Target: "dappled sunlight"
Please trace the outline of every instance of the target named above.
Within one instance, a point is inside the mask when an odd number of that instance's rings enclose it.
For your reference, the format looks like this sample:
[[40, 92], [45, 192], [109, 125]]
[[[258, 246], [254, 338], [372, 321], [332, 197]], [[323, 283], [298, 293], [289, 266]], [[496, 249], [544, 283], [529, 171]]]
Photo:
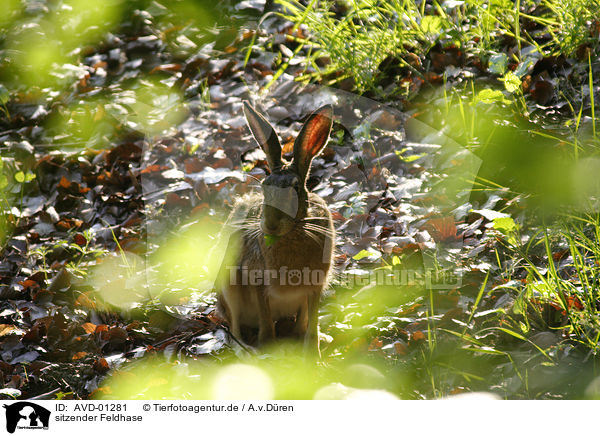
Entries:
[[11, 203], [7, 197], [9, 182], [7, 174], [4, 173], [4, 163], [1, 157], [0, 159], [0, 246], [3, 246], [7, 238], [10, 236], [11, 228], [14, 224], [14, 216], [11, 215]]
[[64, 136], [61, 145], [68, 149], [94, 148], [98, 148], [106, 146], [113, 140], [117, 128], [116, 124], [107, 117], [108, 101], [104, 98], [98, 97], [79, 102], [67, 107], [62, 111], [49, 118], [47, 122], [47, 128], [62, 132]]
[[17, 18], [21, 11], [21, 4], [19, 0], [7, 0], [3, 2], [4, 13], [0, 17], [0, 29], [4, 29], [12, 24], [13, 20]]
[[133, 126], [150, 136], [155, 135], [169, 128], [182, 122], [186, 114], [183, 105], [182, 99], [180, 95], [170, 87], [157, 81], [150, 81], [142, 80], [138, 84], [127, 91], [121, 97], [121, 102], [118, 98], [116, 102], [131, 106], [132, 112], [126, 115], [121, 121], [125, 124], [133, 123]]
[[43, 86], [51, 86], [56, 79], [50, 74], [55, 66], [68, 63], [68, 58], [62, 51], [59, 45], [49, 44], [50, 39], [45, 29], [29, 28], [31, 29], [24, 30], [17, 43], [13, 40], [15, 56], [14, 63], [23, 67], [21, 75], [22, 82], [28, 86], [40, 85]]
[[319, 364], [306, 358], [299, 348], [284, 345], [268, 349], [263, 356], [241, 357], [222, 355], [222, 362], [185, 359], [174, 362], [167, 362], [155, 356], [146, 357], [133, 364], [126, 364], [118, 368], [100, 387], [94, 394], [95, 399], [167, 399], [171, 398], [188, 399], [237, 400], [260, 399], [362, 399], [381, 400], [398, 398], [389, 389], [397, 390], [398, 380], [376, 368], [384, 363], [365, 364], [351, 358], [348, 362], [333, 362]]
[[[160, 11], [157, 15], [161, 24], [167, 32], [172, 31], [174, 26], [193, 26], [203, 30], [209, 29], [215, 24], [215, 15], [218, 14], [217, 6], [214, 2], [206, 0], [197, 0], [195, 1], [182, 1], [165, 3], [165, 11]], [[169, 11], [169, 16], [165, 13]]]
[[[566, 128], [545, 131], [516, 113], [518, 103], [509, 101], [501, 90], [496, 88], [470, 89], [454, 90], [448, 94], [437, 91], [436, 103], [430, 106], [428, 111], [418, 117], [419, 121], [431, 128], [437, 135], [426, 130], [422, 133], [417, 126], [413, 130], [425, 141], [458, 143], [476, 157], [479, 167], [472, 166], [474, 182], [472, 197], [477, 198], [477, 192], [485, 189], [489, 190], [501, 188], [524, 194], [531, 205], [540, 207], [552, 214], [559, 214], [567, 207], [582, 211], [589, 210], [588, 200], [597, 196], [595, 185], [590, 178], [596, 166], [596, 158], [579, 159], [578, 147], [593, 145], [594, 139], [589, 137], [586, 141], [584, 132], [572, 133]], [[460, 175], [450, 180], [461, 180]], [[445, 136], [449, 139], [437, 139]]]
[[600, 159], [597, 157], [587, 157], [576, 162], [572, 170], [571, 176], [573, 180], [572, 184], [573, 188], [572, 195], [575, 209], [579, 211], [590, 212], [596, 212], [600, 211], [600, 179], [597, 174], [600, 174]]
[[44, 87], [57, 85], [61, 87], [66, 85], [56, 71], [66, 64], [72, 64], [80, 53], [81, 49], [88, 44], [97, 43], [120, 19], [122, 4], [118, 1], [109, 0], [91, 3], [83, 0], [71, 0], [62, 3], [58, 9], [53, 10], [42, 19], [23, 28], [12, 36], [9, 42], [11, 49], [11, 64], [19, 66], [19, 79], [24, 85]]
[[[168, 130], [182, 120], [185, 115], [185, 109], [180, 94], [169, 87], [157, 81], [141, 79], [130, 83], [128, 88], [118, 90], [111, 96], [101, 95], [91, 96], [87, 99], [79, 101], [61, 109], [48, 118], [46, 127], [52, 131], [61, 132], [60, 139], [57, 145], [75, 149], [90, 148], [98, 149], [108, 146], [123, 129], [140, 132], [152, 136]], [[80, 79], [85, 82], [85, 76]]]
[[265, 371], [251, 365], [241, 364], [231, 364], [223, 367], [216, 373], [212, 389], [212, 399], [223, 400], [273, 399], [274, 389], [271, 379]]
[[98, 265], [92, 269], [88, 280], [94, 294], [103, 302], [108, 305], [107, 310], [112, 306], [124, 310], [129, 310], [137, 306], [148, 299], [148, 290], [146, 282], [145, 267], [145, 262], [142, 258], [131, 253], [123, 252], [119, 254], [114, 254], [98, 259]]
[[226, 235], [220, 234], [223, 225], [209, 216], [200, 216], [198, 219], [183, 225], [178, 230], [170, 229], [170, 236], [163, 241], [150, 258], [150, 271], [159, 283], [177, 284], [178, 288], [189, 295], [193, 293], [201, 293], [206, 294], [211, 292], [224, 257], [227, 240]]

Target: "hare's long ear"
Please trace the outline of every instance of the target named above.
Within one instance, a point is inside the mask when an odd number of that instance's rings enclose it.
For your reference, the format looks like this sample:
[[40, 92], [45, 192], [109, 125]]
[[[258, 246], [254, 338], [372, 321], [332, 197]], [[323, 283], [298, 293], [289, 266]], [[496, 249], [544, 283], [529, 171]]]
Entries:
[[326, 144], [332, 127], [333, 119], [333, 107], [330, 105], [326, 105], [312, 113], [304, 124], [294, 144], [294, 163], [302, 180], [306, 180], [313, 158], [319, 154]]
[[272, 172], [282, 166], [281, 154], [282, 150], [279, 140], [275, 131], [269, 122], [260, 114], [245, 100], [243, 103], [243, 110], [249, 127], [255, 139], [266, 154], [269, 167]]

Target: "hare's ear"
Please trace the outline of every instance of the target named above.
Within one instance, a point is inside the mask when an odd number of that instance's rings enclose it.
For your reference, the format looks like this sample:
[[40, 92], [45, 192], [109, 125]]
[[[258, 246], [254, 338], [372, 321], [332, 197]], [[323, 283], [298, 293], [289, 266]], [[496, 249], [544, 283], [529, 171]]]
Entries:
[[332, 127], [333, 119], [333, 107], [330, 105], [326, 105], [312, 113], [304, 124], [294, 144], [294, 162], [299, 174], [303, 180], [307, 177], [313, 158], [319, 154], [326, 144]]
[[245, 100], [243, 103], [243, 110], [249, 127], [255, 139], [266, 154], [269, 167], [272, 172], [282, 166], [281, 154], [282, 150], [279, 140], [275, 131], [269, 122], [260, 114]]

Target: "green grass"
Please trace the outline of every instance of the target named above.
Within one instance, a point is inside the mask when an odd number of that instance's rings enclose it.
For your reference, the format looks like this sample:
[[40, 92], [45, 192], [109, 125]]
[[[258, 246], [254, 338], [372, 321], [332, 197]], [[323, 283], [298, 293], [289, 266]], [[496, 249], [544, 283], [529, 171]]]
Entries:
[[[514, 2], [507, 0], [448, 2], [429, 1], [417, 2], [405, 0], [363, 1], [310, 1], [306, 6], [296, 0], [277, 0], [283, 8], [282, 16], [298, 27], [302, 25], [308, 29], [308, 39], [296, 39], [300, 45], [311, 45], [307, 59], [307, 68], [300, 80], [322, 79], [328, 85], [352, 77], [359, 92], [381, 92], [377, 82], [378, 68], [382, 61], [390, 56], [402, 60], [402, 54], [413, 53], [424, 57], [437, 43], [443, 46], [455, 46], [467, 54], [479, 57], [485, 66], [491, 57], [504, 50], [508, 40], [513, 40], [518, 50], [512, 54], [512, 61], [521, 61], [526, 48], [528, 53], [535, 51], [543, 55], [570, 55], [584, 44], [594, 44], [597, 23], [596, 12], [600, 6], [599, 0], [547, 0], [540, 3], [526, 0]], [[325, 66], [317, 62], [324, 57], [328, 60]], [[410, 68], [410, 63], [405, 61], [403, 66]]]
[[[586, 215], [571, 215], [566, 217], [554, 228], [544, 228], [529, 245], [532, 250], [537, 246], [543, 247], [546, 260], [541, 273], [540, 266], [529, 260], [528, 252], [514, 246], [517, 257], [527, 259], [528, 282], [522, 296], [524, 302], [535, 309], [539, 309], [539, 303], [549, 303], [563, 315], [563, 329], [566, 336], [588, 349], [595, 355], [599, 353], [600, 328], [599, 283], [600, 273], [600, 221], [597, 213]], [[564, 262], [559, 269], [557, 264]]]
[[12, 215], [10, 215], [11, 204], [7, 197], [6, 189], [9, 183], [8, 178], [4, 170], [4, 163], [2, 158], [0, 156], [0, 249], [2, 249], [6, 240], [10, 233], [13, 224]]

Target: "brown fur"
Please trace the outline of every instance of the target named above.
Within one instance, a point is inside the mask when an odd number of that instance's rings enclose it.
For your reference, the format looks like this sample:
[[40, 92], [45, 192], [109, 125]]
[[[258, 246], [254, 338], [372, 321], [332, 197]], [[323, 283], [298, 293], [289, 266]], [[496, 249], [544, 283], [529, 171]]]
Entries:
[[[263, 184], [276, 184], [283, 189], [289, 189], [293, 182], [299, 199], [296, 216], [283, 216], [279, 210], [267, 207], [263, 193], [246, 195], [237, 200], [227, 222], [233, 229], [218, 281], [218, 308], [221, 314], [229, 323], [231, 332], [238, 340], [242, 340], [241, 331], [242, 326], [257, 327], [259, 344], [265, 343], [275, 338], [275, 322], [284, 318], [294, 318], [294, 333], [304, 338], [306, 348], [318, 351], [318, 306], [321, 294], [330, 279], [335, 235], [332, 218], [325, 201], [315, 194], [306, 192], [305, 183], [312, 159], [325, 146], [331, 125], [331, 109], [326, 107], [315, 112], [307, 122], [296, 141], [295, 152], [303, 160], [303, 167], [292, 163], [283, 162], [280, 158], [277, 139], [269, 136], [269, 124], [251, 108], [245, 110], [251, 130], [267, 154], [270, 164], [278, 166], [271, 179], [266, 178]], [[245, 283], [243, 275], [244, 271], [274, 271], [278, 274], [268, 283], [260, 279], [254, 285], [248, 278]], [[275, 237], [265, 237], [264, 229], [274, 225], [280, 233]], [[297, 275], [289, 275], [288, 271], [302, 271], [300, 282], [296, 284]], [[299, 185], [293, 178], [300, 179]], [[268, 145], [264, 142], [270, 137]]]

